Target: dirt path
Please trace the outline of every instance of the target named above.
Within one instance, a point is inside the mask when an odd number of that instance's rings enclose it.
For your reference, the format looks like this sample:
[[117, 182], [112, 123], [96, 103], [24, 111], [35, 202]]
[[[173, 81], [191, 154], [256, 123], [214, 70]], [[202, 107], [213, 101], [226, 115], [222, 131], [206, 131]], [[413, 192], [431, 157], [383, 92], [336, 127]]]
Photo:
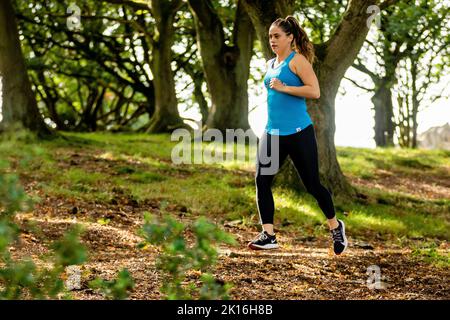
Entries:
[[[383, 242], [371, 242], [372, 249], [350, 239], [350, 247], [344, 256], [336, 257], [329, 253], [329, 238], [299, 238], [296, 234], [280, 231], [277, 236], [282, 248], [271, 251], [252, 251], [246, 248], [247, 241], [255, 236], [255, 230], [238, 225], [226, 225], [226, 230], [235, 236], [239, 244], [235, 247], [224, 246], [220, 248], [220, 256], [215, 273], [216, 277], [233, 285], [231, 293], [233, 299], [450, 299], [450, 270], [439, 268], [413, 258], [409, 249], [384, 246]], [[89, 289], [87, 283], [95, 277], [112, 278], [123, 267], [128, 268], [135, 280], [136, 286], [130, 297], [132, 299], [162, 299], [159, 289], [162, 280], [154, 265], [158, 251], [152, 247], [143, 251], [135, 246], [142, 240], [135, 234], [142, 222], [144, 211], [159, 213], [159, 204], [156, 200], [137, 204], [117, 190], [116, 200], [111, 203], [82, 202], [72, 199], [45, 196], [30, 176], [22, 179], [27, 193], [40, 196], [43, 200], [31, 212], [19, 214], [17, 218], [24, 230], [19, 245], [12, 249], [15, 256], [31, 256], [35, 258], [46, 252], [50, 240], [58, 239], [73, 223], [80, 223], [87, 227], [83, 239], [89, 250], [89, 260], [83, 268], [82, 279], [82, 289], [73, 292], [76, 299], [103, 299], [100, 294]], [[372, 289], [367, 285], [376, 283], [370, 268], [380, 268], [380, 282]], [[91, 155], [77, 155], [77, 166], [92, 165], [90, 161], [83, 162], [83, 158], [92, 159]], [[30, 222], [36, 223], [40, 233], [28, 231], [26, 224]], [[112, 221], [107, 225], [98, 224], [97, 220], [106, 217]], [[107, 173], [108, 168], [97, 162], [96, 169]], [[200, 275], [193, 273], [188, 275], [189, 280], [198, 281]], [[172, 207], [173, 214], [178, 214], [178, 207]]]

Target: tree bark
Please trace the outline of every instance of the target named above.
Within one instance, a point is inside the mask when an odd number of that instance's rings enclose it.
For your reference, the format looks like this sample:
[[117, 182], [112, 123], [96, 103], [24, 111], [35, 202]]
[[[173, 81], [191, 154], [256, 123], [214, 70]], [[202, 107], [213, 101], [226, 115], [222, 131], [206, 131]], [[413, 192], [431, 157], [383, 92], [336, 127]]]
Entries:
[[186, 126], [180, 116], [178, 110], [178, 104], [175, 89], [174, 76], [171, 65], [172, 61], [172, 47], [174, 40], [175, 29], [173, 24], [176, 13], [183, 4], [181, 0], [166, 1], [160, 0], [154, 0], [152, 3], [152, 12], [156, 22], [156, 28], [157, 30], [153, 44], [152, 58], [150, 63], [151, 69], [154, 79], [153, 79], [155, 91], [155, 110], [148, 127], [147, 132], [170, 132], [175, 129]]
[[[36, 91], [36, 94], [40, 96], [42, 102], [44, 102], [47, 108], [49, 117], [56, 125], [56, 130], [65, 130], [66, 128], [65, 124], [61, 120], [57, 112], [58, 93], [54, 87], [49, 86], [46, 82], [46, 78], [42, 69], [40, 70], [36, 70], [36, 76], [37, 80], [35, 82], [31, 75], [31, 79]], [[39, 86], [42, 86], [42, 90], [39, 89]]]
[[412, 115], [411, 113], [412, 121], [412, 133], [411, 148], [417, 148], [417, 132], [418, 124], [417, 120], [418, 110], [420, 103], [418, 96], [419, 92], [417, 83], [418, 71], [418, 60], [414, 56], [411, 60], [411, 67], [412, 89]]
[[[390, 36], [385, 30], [382, 30], [386, 39], [382, 44], [384, 47], [381, 55], [383, 59], [384, 75], [380, 75], [370, 70], [360, 62], [352, 65], [353, 67], [369, 76], [372, 80], [374, 84], [374, 89], [365, 89], [366, 91], [375, 92], [371, 99], [375, 113], [374, 139], [377, 147], [382, 147], [395, 146], [393, 141], [395, 128], [393, 108], [392, 97], [392, 89], [397, 80], [396, 79], [396, 68], [404, 53], [399, 50], [402, 45], [393, 41], [395, 40], [389, 40]], [[395, 43], [395, 49], [391, 52], [391, 46]]]
[[3, 130], [18, 124], [25, 128], [42, 135], [47, 135], [51, 133], [50, 129], [46, 126], [38, 109], [36, 99], [32, 90], [28, 76], [20, 43], [18, 29], [13, 8], [10, 0], [0, 1], [0, 75], [2, 79], [2, 113], [3, 119], [0, 128]]
[[206, 123], [208, 127], [218, 129], [225, 133], [227, 129], [241, 129], [246, 130], [250, 128], [248, 120], [248, 88], [247, 83], [249, 75], [250, 63], [255, 32], [250, 19], [242, 6], [242, 1], [238, 1], [231, 45], [226, 44], [222, 23], [214, 10], [210, 0], [204, 1], [189, 0], [189, 4], [193, 13], [195, 21], [197, 40], [209, 93], [210, 93], [212, 105]]
[[291, 0], [265, 1], [263, 0], [242, 0], [242, 3], [254, 26], [258, 40], [260, 41], [263, 54], [266, 60], [268, 60], [275, 56], [270, 46], [268, 34], [270, 26], [277, 18], [283, 18], [292, 13], [295, 1]]
[[383, 147], [394, 146], [393, 138], [394, 134], [393, 111], [392, 97], [391, 90], [391, 86], [386, 78], [382, 78], [380, 83], [376, 84], [376, 90], [374, 95], [371, 99], [374, 107], [375, 115], [375, 123], [374, 130], [375, 134], [374, 139], [377, 147]]

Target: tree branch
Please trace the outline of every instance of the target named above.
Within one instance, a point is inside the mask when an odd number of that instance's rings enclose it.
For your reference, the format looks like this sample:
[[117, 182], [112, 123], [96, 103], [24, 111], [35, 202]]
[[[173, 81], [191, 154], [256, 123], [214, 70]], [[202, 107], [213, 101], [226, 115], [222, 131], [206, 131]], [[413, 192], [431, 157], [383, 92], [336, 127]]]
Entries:
[[359, 84], [355, 81], [350, 78], [346, 77], [343, 78], [351, 82], [356, 86], [359, 88], [360, 88], [368, 92], [372, 92], [376, 89], [374, 88], [368, 88], [363, 86]]
[[393, 5], [394, 5], [400, 1], [402, 0], [386, 0], [384, 1], [377, 6], [381, 9], [379, 10], [383, 10]]
[[319, 80], [323, 83], [338, 83], [345, 74], [346, 70], [351, 66], [358, 54], [366, 38], [368, 31], [367, 22], [368, 14], [365, 12], [368, 6], [376, 4], [377, 0], [353, 0], [348, 3], [348, 6], [340, 22], [329, 40], [326, 44], [325, 53], [322, 64], [322, 67], [330, 72], [323, 72], [328, 76]]
[[379, 80], [379, 76], [375, 73], [371, 71], [364, 65], [360, 63], [360, 59], [358, 57], [357, 59], [358, 63], [353, 62], [352, 67], [353, 67], [359, 71], [364, 73], [369, 76], [372, 80], [374, 82], [380, 81]]
[[149, 5], [141, 2], [135, 2], [131, 0], [102, 0], [102, 1], [107, 3], [124, 5], [137, 9], [145, 10], [149, 10], [150, 11], [151, 9]]

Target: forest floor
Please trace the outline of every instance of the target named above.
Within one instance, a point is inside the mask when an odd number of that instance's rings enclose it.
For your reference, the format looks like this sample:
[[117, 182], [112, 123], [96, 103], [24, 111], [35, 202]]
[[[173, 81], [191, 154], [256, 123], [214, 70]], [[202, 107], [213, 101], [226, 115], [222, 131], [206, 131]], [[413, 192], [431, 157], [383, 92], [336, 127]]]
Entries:
[[[85, 229], [81, 241], [88, 247], [89, 259], [82, 267], [82, 288], [72, 292], [74, 299], [105, 299], [102, 294], [89, 288], [88, 281], [96, 277], [113, 278], [121, 268], [127, 268], [136, 282], [129, 299], [164, 299], [161, 293], [162, 275], [155, 265], [159, 250], [152, 245], [140, 250], [137, 245], [143, 240], [136, 231], [142, 226], [144, 213], [162, 214], [167, 213], [188, 224], [201, 215], [215, 222], [235, 237], [237, 245], [220, 245], [218, 261], [213, 273], [215, 277], [232, 285], [231, 299], [450, 299], [450, 250], [449, 246], [450, 172], [449, 153], [444, 151], [392, 150], [375, 152], [368, 149], [338, 148], [338, 157], [344, 173], [351, 183], [365, 196], [352, 203], [336, 202], [336, 211], [348, 224], [349, 249], [341, 256], [334, 256], [330, 249], [330, 238], [320, 209], [309, 195], [275, 187], [277, 236], [281, 249], [266, 251], [251, 251], [246, 245], [259, 231], [256, 205], [254, 201], [254, 178], [251, 166], [215, 166], [175, 165], [170, 160], [170, 151], [174, 144], [166, 143], [168, 136], [87, 134], [66, 134], [66, 139], [39, 144], [40, 151], [23, 166], [19, 162], [28, 147], [24, 145], [8, 157], [25, 190], [36, 202], [32, 211], [17, 213], [16, 219], [22, 230], [20, 241], [10, 249], [14, 257], [31, 257], [35, 260], [47, 253], [50, 243], [59, 238], [74, 224], [82, 224]], [[186, 282], [199, 283], [200, 273], [193, 271], [186, 275]], [[372, 270], [380, 270], [376, 284]]]

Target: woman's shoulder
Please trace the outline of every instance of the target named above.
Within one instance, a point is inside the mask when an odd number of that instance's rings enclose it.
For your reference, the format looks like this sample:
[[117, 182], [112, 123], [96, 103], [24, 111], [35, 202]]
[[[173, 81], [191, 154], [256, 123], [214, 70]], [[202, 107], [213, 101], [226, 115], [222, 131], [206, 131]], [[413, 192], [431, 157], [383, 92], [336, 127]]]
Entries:
[[307, 61], [307, 58], [302, 54], [296, 51], [295, 52], [295, 53], [291, 60], [292, 61], [299, 63], [303, 63], [303, 62]]
[[295, 53], [290, 62], [289, 61], [289, 66], [293, 69], [294, 73], [298, 74], [298, 70], [299, 70], [306, 66], [304, 65], [309, 63], [307, 59], [303, 54], [296, 52]]

